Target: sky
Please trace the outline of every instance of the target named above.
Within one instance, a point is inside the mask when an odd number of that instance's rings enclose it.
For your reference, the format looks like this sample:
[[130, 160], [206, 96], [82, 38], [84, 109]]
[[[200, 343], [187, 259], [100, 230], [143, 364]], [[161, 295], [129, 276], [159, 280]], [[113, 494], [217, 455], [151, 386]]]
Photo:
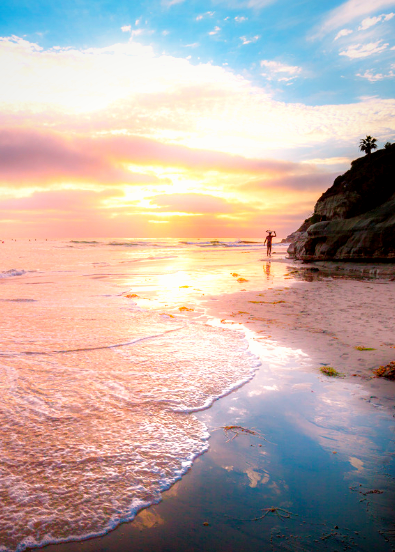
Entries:
[[282, 238], [295, 230], [313, 211], [316, 200], [360, 155], [359, 141], [367, 135], [376, 136], [379, 149], [395, 139], [395, 0], [355, 0], [318, 2], [314, 0], [97, 0], [1, 0], [0, 13], [0, 238], [173, 237], [263, 237], [270, 227]]

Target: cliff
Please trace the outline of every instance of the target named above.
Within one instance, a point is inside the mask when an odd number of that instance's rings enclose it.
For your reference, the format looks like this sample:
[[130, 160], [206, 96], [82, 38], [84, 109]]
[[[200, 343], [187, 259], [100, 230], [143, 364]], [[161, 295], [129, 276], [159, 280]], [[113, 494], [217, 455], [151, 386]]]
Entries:
[[301, 227], [293, 235], [293, 241], [288, 249], [289, 256], [307, 261], [326, 260], [395, 261], [395, 144], [352, 162], [350, 170], [335, 179], [334, 184], [318, 199], [312, 216], [304, 221]]

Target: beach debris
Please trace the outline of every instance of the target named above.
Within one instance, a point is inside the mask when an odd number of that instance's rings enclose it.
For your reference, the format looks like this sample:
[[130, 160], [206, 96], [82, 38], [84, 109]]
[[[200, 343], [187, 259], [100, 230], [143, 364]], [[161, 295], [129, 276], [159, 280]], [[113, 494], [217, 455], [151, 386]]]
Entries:
[[232, 273], [230, 274], [234, 277], [238, 277], [240, 275], [237, 273]]
[[241, 277], [237, 279], [237, 282], [241, 283], [249, 281], [246, 279]]
[[161, 316], [167, 316], [171, 318], [175, 318], [175, 316], [171, 314], [165, 313], [160, 313]]
[[356, 346], [355, 349], [361, 351], [367, 351], [376, 350], [375, 348], [359, 346]]
[[[361, 483], [359, 485], [351, 487], [349, 487], [350, 490], [358, 493], [364, 497], [359, 500], [360, 503], [365, 503], [366, 507], [368, 511], [371, 503], [372, 503], [372, 499], [367, 495], [379, 495], [384, 493], [385, 492], [378, 489], [364, 490], [363, 491]], [[373, 504], [375, 503], [374, 501]]]
[[[298, 517], [298, 515], [288, 511], [280, 507], [272, 507], [268, 508], [265, 508], [260, 511], [265, 513], [256, 517], [247, 519], [231, 518], [240, 521], [257, 521], [265, 518], [267, 515], [272, 514], [276, 515], [282, 521], [289, 519], [293, 516]], [[225, 517], [230, 517], [229, 515]]]
[[287, 302], [283, 300], [275, 301], [258, 301], [250, 300], [249, 303], [260, 304], [276, 304], [285, 303]]
[[137, 294], [133, 293], [132, 294], [128, 294], [124, 296], [127, 298], [134, 298], [139, 297]]
[[209, 526], [209, 522], [205, 521], [203, 522], [203, 526]]
[[383, 377], [391, 380], [395, 380], [395, 361], [391, 361], [390, 363], [384, 366], [380, 366], [378, 369], [374, 370], [374, 373], [376, 377]]
[[179, 310], [180, 312], [189, 311], [194, 311], [194, 309], [193, 308], [189, 308], [184, 306], [180, 307], [179, 306]]
[[193, 286], [184, 285], [183, 286], [179, 286], [180, 290], [182, 288], [189, 288]]
[[343, 374], [339, 372], [334, 368], [330, 366], [325, 365], [320, 368], [320, 371], [324, 374], [331, 377], [344, 377], [344, 374]]
[[242, 434], [247, 434], [256, 436], [259, 438], [266, 440], [259, 432], [252, 429], [245, 428], [241, 426], [237, 425], [229, 425], [225, 426], [222, 426], [217, 429], [223, 429], [226, 436], [227, 437], [229, 437], [227, 441], [226, 442], [232, 441], [233, 440], [238, 436]]

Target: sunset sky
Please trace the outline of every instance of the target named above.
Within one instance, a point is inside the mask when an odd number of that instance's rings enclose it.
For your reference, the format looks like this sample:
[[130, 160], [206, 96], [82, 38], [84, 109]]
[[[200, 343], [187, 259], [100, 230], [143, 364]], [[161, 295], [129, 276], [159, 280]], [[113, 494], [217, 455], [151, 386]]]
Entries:
[[308, 0], [132, 0], [44, 0], [1, 0], [0, 13], [0, 239], [15, 237], [260, 237], [272, 226], [281, 238], [297, 228], [312, 211], [317, 199], [360, 153], [357, 145], [368, 134], [377, 137], [379, 148], [395, 138], [395, 0], [349, 0], [345, 2]]

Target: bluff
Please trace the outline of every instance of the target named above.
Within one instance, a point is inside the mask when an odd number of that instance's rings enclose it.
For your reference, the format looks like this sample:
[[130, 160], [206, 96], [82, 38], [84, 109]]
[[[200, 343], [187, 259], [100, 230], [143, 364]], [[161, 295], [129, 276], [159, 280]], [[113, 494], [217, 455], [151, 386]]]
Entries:
[[388, 147], [352, 161], [350, 170], [336, 178], [332, 186], [318, 199], [312, 216], [304, 221], [300, 228], [290, 236], [292, 242], [288, 249], [288, 255], [306, 261], [336, 260], [385, 261], [395, 262], [395, 143]]

